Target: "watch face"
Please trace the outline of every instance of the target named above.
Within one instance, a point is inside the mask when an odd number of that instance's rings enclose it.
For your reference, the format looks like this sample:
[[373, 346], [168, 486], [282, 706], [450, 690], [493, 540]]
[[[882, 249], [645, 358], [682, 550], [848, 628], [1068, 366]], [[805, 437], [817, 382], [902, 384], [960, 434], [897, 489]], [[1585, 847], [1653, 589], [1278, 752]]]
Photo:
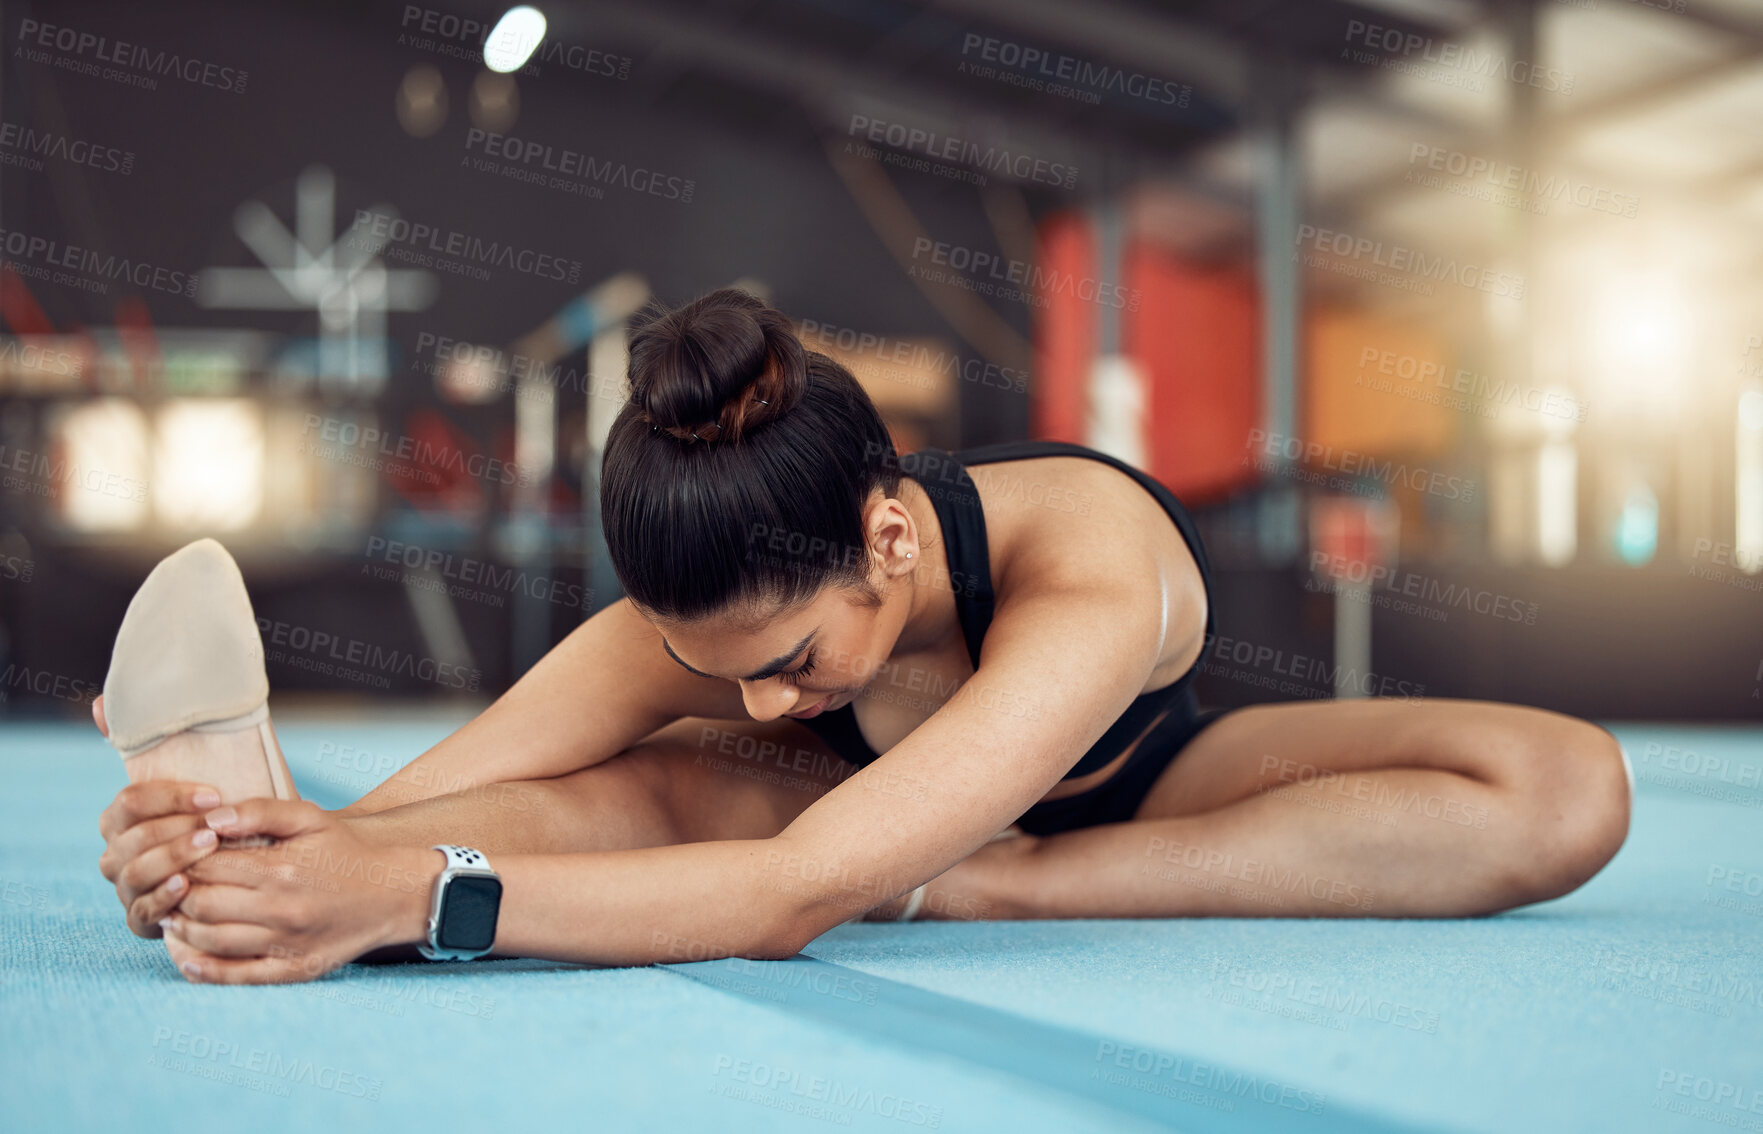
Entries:
[[500, 879], [494, 877], [459, 875], [451, 879], [445, 889], [437, 936], [439, 945], [446, 949], [469, 950], [487, 950], [494, 942], [502, 885]]

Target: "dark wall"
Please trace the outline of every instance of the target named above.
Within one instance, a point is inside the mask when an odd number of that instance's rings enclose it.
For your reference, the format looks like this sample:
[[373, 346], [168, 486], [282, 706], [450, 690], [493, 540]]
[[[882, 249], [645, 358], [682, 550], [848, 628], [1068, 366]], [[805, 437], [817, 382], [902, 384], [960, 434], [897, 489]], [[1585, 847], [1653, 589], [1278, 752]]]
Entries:
[[[130, 174], [0, 171], [0, 226], [188, 271], [211, 265], [255, 266], [255, 259], [233, 233], [233, 210], [256, 197], [289, 216], [295, 176], [311, 162], [333, 169], [343, 209], [387, 201], [408, 218], [581, 261], [583, 286], [628, 268], [644, 274], [662, 300], [676, 302], [746, 275], [771, 284], [774, 302], [794, 316], [883, 334], [956, 336], [889, 255], [834, 173], [808, 113], [788, 100], [702, 74], [680, 75], [659, 44], [619, 41], [578, 23], [575, 39], [635, 61], [626, 80], [553, 65], [520, 80], [521, 106], [510, 135], [645, 166], [696, 182], [690, 205], [613, 188], [600, 201], [518, 183], [468, 167], [466, 94], [481, 66], [402, 44], [404, 4], [182, 3], [175, 7], [77, 2], [8, 5], [3, 35], [9, 58], [27, 19], [182, 54], [248, 73], [242, 94], [166, 78], [153, 92], [10, 57], [3, 70], [4, 118], [135, 152]], [[501, 346], [535, 326], [583, 288], [502, 272], [489, 283], [445, 276], [439, 300], [424, 312], [391, 316], [391, 334], [408, 348], [422, 331]], [[894, 182], [929, 231], [982, 248], [997, 248], [993, 232], [971, 187], [921, 175]], [[451, 103], [445, 126], [425, 139], [409, 136], [394, 113], [396, 91], [407, 69], [433, 63], [445, 77]], [[148, 291], [141, 295], [155, 324], [254, 327], [310, 335], [311, 316], [201, 310], [189, 298]], [[1022, 435], [1028, 416], [1023, 398], [975, 387], [963, 390], [970, 444]], [[113, 297], [44, 286], [37, 297], [58, 327], [114, 323]], [[998, 310], [1021, 334], [1029, 333], [1028, 310], [1017, 303]], [[493, 19], [497, 10], [460, 4], [437, 9]]]
[[[390, 314], [391, 379], [378, 407], [387, 421], [436, 404], [430, 378], [409, 366], [423, 333], [505, 349], [590, 285], [621, 270], [642, 273], [660, 299], [673, 304], [745, 276], [771, 284], [773, 302], [795, 317], [891, 336], [957, 336], [900, 269], [833, 171], [809, 113], [786, 98], [675, 65], [662, 44], [623, 40], [594, 29], [591, 5], [554, 11], [570, 40], [634, 61], [625, 79], [551, 65], [519, 78], [521, 109], [511, 135], [652, 169], [695, 182], [690, 204], [610, 187], [595, 200], [476, 171], [467, 165], [467, 90], [480, 65], [411, 46], [402, 3], [79, 3], [7, 5], [0, 29], [0, 115], [4, 121], [133, 153], [129, 172], [95, 171], [52, 161], [40, 172], [0, 165], [0, 228], [187, 273], [211, 266], [257, 267], [258, 260], [234, 233], [234, 212], [245, 200], [260, 199], [291, 224], [296, 176], [314, 163], [335, 173], [340, 229], [358, 208], [390, 203], [404, 218], [581, 262], [579, 284], [499, 271], [488, 283], [441, 273], [439, 299], [424, 312]], [[0, 579], [0, 663], [27, 677], [1, 693], [5, 709], [79, 710], [73, 691], [97, 689], [126, 600], [153, 558], [60, 543], [33, 512], [41, 501], [9, 493], [0, 500], [0, 529], [25, 533], [35, 573], [28, 586]], [[361, 580], [359, 547], [350, 558], [246, 567], [259, 616], [306, 626], [352, 628], [390, 649], [421, 651], [420, 637], [398, 588]], [[112, 287], [107, 294], [29, 281], [30, 296], [57, 331], [110, 327], [143, 313], [153, 327], [251, 327], [298, 339], [315, 333], [313, 314], [202, 309], [187, 295]], [[215, 85], [162, 77], [151, 91], [14, 54], [35, 41], [31, 22], [216, 64]], [[930, 232], [976, 247], [995, 248], [995, 235], [972, 188], [929, 177], [900, 177], [895, 185]], [[962, 444], [1024, 435], [1029, 407], [1023, 397], [963, 382]], [[444, 75], [451, 107], [440, 131], [418, 139], [398, 124], [394, 98], [408, 69], [426, 62]], [[510, 654], [507, 610], [458, 606], [487, 690], [505, 686], [522, 668]], [[505, 445], [514, 412], [506, 398], [485, 408], [439, 407], [450, 423], [489, 448]], [[344, 689], [322, 673], [271, 663], [277, 689]], [[5, 406], [13, 445], [30, 447], [44, 404]], [[553, 605], [543, 611], [555, 638], [572, 628], [573, 612]], [[433, 10], [494, 20], [501, 8], [458, 3]], [[394, 678], [390, 693], [434, 693], [435, 683]], [[998, 312], [1026, 337], [1029, 312], [1018, 304]], [[87, 61], [91, 52], [33, 48], [65, 62]], [[582, 583], [580, 565], [557, 568], [560, 581]], [[58, 692], [43, 697], [31, 686], [51, 674]], [[581, 480], [570, 469], [562, 479], [579, 494]]]
[[[1355, 678], [1363, 689], [1384, 696], [1469, 698], [1528, 704], [1596, 719], [1763, 720], [1763, 645], [1756, 590], [1675, 574], [1668, 569], [1466, 570], [1413, 565], [1400, 568], [1402, 583], [1372, 591], [1372, 662], [1369, 673]], [[1334, 684], [1333, 632], [1335, 596], [1298, 570], [1226, 569], [1216, 573], [1217, 647], [1198, 686], [1203, 702], [1231, 706], [1330, 695]]]

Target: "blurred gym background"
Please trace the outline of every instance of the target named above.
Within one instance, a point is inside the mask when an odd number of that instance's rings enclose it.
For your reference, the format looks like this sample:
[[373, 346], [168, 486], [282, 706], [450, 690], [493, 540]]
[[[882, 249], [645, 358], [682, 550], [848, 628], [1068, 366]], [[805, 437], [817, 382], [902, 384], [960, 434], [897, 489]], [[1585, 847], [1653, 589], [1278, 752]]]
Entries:
[[1760, 0], [930, 0], [614, 0], [539, 4], [261, 3], [6, 3], [0, 31], [0, 714], [83, 715], [99, 688], [125, 602], [155, 560], [198, 535], [218, 536], [241, 560], [264, 631], [277, 703], [483, 702], [619, 592], [601, 552], [595, 486], [602, 437], [623, 397], [625, 321], [651, 295], [673, 304], [727, 283], [749, 287], [797, 319], [807, 343], [849, 364], [887, 415], [902, 451], [1036, 437], [1088, 443], [1151, 471], [1191, 505], [1219, 573], [1219, 642], [1200, 692], [1212, 704], [1367, 694], [1507, 699], [1599, 718], [1763, 719], [1763, 25]]

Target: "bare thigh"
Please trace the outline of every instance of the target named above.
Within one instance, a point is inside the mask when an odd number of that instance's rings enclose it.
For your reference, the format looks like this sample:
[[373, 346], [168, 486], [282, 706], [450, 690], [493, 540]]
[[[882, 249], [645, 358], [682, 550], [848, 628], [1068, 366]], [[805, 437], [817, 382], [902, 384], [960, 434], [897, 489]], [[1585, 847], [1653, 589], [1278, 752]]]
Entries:
[[1392, 698], [1255, 705], [1231, 712], [1204, 729], [1161, 774], [1135, 814], [1135, 819], [1176, 818], [1214, 810], [1286, 784], [1311, 783], [1318, 779], [1397, 768], [1427, 769], [1450, 772], [1495, 790], [1531, 793], [1542, 799], [1571, 790], [1580, 767], [1572, 761], [1554, 759], [1551, 754], [1583, 747], [1588, 732], [1603, 732], [1583, 720], [1545, 710], [1486, 701], [1435, 699], [1416, 702]]
[[646, 813], [645, 831], [632, 831], [627, 843], [635, 845], [769, 838], [778, 834], [808, 807], [857, 770], [836, 756], [816, 734], [797, 722], [782, 718], [769, 722], [721, 720], [693, 717], [673, 722], [603, 764], [551, 781], [566, 804], [572, 801], [585, 812], [604, 812], [609, 799]]
[[689, 842], [771, 838], [853, 771], [800, 723], [784, 719], [767, 723], [686, 717], [660, 729], [609, 760], [559, 777], [486, 785], [349, 817], [352, 828], [370, 841], [392, 844], [451, 842], [476, 846], [488, 853], [569, 853], [629, 849]]
[[[1259, 705], [1225, 715], [1200, 732], [1161, 773], [1132, 819], [1049, 835], [1024, 849], [1003, 844], [983, 849], [940, 881], [946, 894], [1011, 916], [1064, 917], [1277, 916], [1367, 916], [1376, 898], [1375, 916], [1471, 917], [1560, 896], [1581, 885], [1607, 863], [1626, 839], [1631, 801], [1620, 746], [1608, 732], [1580, 719], [1527, 707], [1466, 700], [1368, 700]], [[1288, 890], [1290, 877], [1322, 880], [1324, 892]]]

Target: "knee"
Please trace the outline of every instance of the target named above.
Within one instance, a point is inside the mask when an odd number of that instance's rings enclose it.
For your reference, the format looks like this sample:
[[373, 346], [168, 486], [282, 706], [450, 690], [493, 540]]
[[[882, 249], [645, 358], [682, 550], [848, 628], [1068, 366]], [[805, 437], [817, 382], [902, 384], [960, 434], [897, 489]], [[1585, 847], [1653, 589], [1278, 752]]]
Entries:
[[1541, 901], [1565, 895], [1591, 879], [1614, 857], [1627, 838], [1632, 804], [1632, 772], [1619, 742], [1607, 730], [1583, 721], [1574, 721], [1572, 727], [1563, 729], [1538, 756], [1548, 774], [1537, 778], [1537, 792], [1529, 810], [1534, 832], [1533, 868], [1527, 871], [1531, 892], [1526, 901]]

